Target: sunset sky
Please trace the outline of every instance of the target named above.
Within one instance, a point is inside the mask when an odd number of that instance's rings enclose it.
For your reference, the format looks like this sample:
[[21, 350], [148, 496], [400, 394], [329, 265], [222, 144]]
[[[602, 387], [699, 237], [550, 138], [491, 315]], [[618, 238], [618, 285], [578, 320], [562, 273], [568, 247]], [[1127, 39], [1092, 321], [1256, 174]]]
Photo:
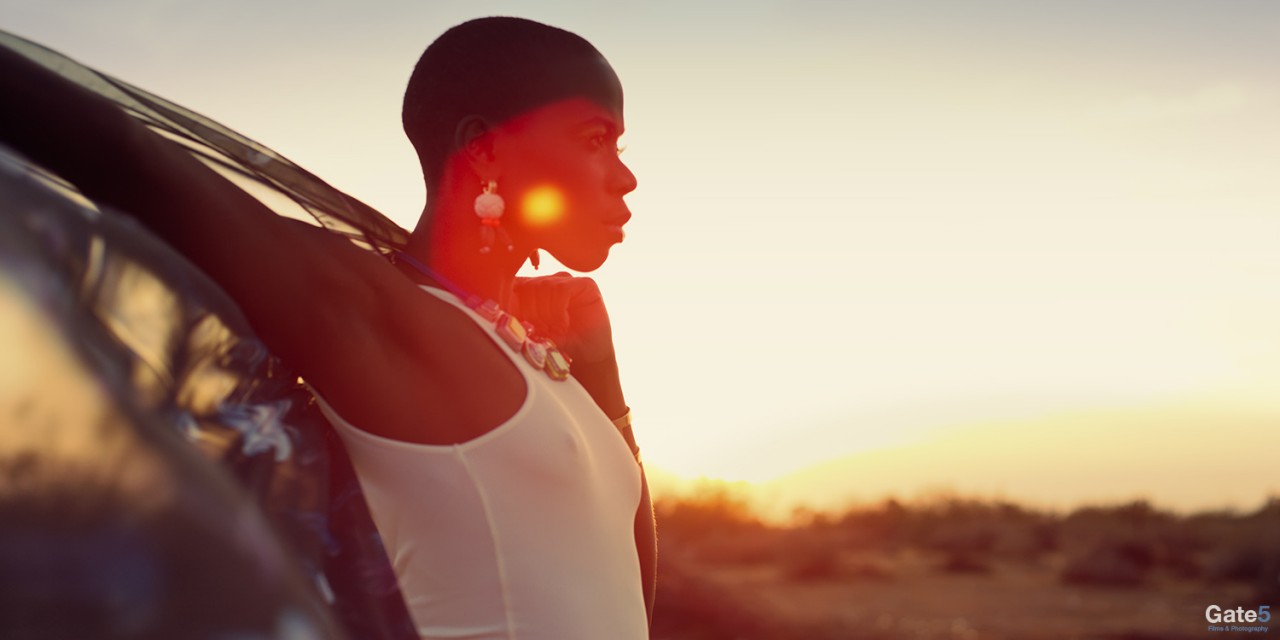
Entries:
[[622, 6], [584, 2], [412, 2], [122, 0], [49, 3], [0, 0], [2, 27], [221, 121], [270, 147], [411, 228], [425, 199], [416, 159], [399, 126], [400, 99], [411, 68], [426, 44], [454, 23], [485, 15], [519, 15], [572, 30], [593, 42], [613, 64], [626, 87], [626, 161], [639, 178], [626, 240], [596, 276], [609, 303], [624, 382], [647, 462], [668, 473], [787, 485], [787, 499], [904, 496], [941, 488], [1055, 504], [1146, 497], [1173, 508], [1254, 507], [1280, 488], [1280, 52], [1280, 2], [1257, 1], [638, 2]]

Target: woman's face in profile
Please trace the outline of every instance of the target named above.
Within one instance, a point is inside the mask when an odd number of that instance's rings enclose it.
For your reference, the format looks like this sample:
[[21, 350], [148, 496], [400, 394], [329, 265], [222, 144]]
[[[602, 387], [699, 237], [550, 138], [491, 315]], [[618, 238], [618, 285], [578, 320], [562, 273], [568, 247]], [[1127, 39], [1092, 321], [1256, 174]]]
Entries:
[[619, 157], [618, 140], [623, 131], [622, 109], [606, 107], [585, 98], [572, 98], [535, 109], [498, 127], [494, 141], [494, 155], [501, 165], [500, 189], [520, 233], [574, 271], [592, 271], [604, 262], [612, 245], [623, 240], [622, 227], [631, 215], [622, 197], [636, 188], [636, 178]]

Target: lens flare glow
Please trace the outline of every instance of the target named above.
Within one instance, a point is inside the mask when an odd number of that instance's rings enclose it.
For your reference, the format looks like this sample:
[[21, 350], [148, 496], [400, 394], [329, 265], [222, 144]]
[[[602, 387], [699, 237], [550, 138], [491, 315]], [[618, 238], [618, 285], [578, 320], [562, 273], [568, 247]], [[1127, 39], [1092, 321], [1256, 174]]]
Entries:
[[527, 192], [522, 201], [521, 209], [524, 218], [530, 225], [543, 226], [553, 223], [564, 214], [564, 197], [559, 189], [550, 185], [542, 185], [534, 188]]

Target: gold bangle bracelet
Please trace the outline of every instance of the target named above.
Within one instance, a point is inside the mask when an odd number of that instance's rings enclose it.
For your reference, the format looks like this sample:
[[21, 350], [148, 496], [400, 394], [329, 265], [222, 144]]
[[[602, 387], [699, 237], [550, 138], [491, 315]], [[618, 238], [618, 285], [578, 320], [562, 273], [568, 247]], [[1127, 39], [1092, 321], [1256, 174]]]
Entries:
[[630, 450], [637, 463], [640, 462], [639, 448], [635, 441], [634, 435], [632, 430], [631, 411], [628, 406], [626, 413], [620, 417], [611, 420]]
[[621, 431], [631, 426], [632, 422], [632, 413], [630, 408], [628, 407], [625, 413], [620, 417], [612, 419], [612, 423]]

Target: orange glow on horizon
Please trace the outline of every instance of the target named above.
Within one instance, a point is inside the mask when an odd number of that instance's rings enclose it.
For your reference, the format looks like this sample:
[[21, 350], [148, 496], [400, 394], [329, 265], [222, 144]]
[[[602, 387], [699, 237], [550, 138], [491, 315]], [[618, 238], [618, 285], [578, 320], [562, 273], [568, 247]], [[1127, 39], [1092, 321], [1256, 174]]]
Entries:
[[524, 219], [529, 223], [536, 226], [545, 226], [553, 223], [564, 214], [564, 199], [560, 189], [550, 185], [543, 185], [532, 189], [522, 198], [521, 209]]

